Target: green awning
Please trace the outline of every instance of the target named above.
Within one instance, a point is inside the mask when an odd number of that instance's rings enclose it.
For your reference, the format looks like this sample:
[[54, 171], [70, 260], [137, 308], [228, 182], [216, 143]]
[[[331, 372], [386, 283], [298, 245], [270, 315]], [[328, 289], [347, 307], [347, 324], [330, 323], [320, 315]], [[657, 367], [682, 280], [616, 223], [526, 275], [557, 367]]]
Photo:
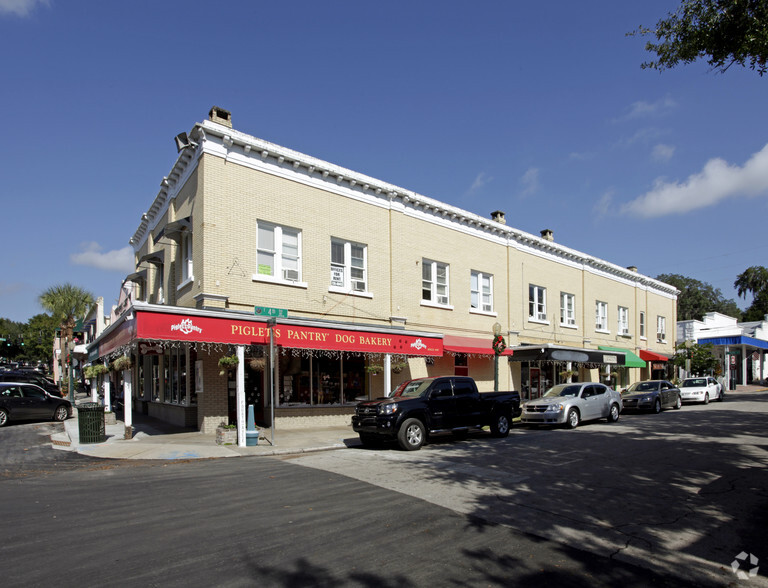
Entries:
[[618, 352], [625, 354], [625, 367], [629, 367], [646, 368], [646, 362], [633, 352], [624, 348], [605, 346], [598, 346], [599, 350]]

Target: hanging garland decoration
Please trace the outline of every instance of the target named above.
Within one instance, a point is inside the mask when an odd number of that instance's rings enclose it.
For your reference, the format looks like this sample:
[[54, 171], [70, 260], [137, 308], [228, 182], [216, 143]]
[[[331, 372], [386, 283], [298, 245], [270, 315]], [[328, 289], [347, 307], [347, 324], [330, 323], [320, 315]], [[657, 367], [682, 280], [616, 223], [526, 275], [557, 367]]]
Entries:
[[492, 346], [494, 351], [497, 356], [503, 353], [507, 346], [505, 341], [502, 335], [497, 335], [493, 340]]

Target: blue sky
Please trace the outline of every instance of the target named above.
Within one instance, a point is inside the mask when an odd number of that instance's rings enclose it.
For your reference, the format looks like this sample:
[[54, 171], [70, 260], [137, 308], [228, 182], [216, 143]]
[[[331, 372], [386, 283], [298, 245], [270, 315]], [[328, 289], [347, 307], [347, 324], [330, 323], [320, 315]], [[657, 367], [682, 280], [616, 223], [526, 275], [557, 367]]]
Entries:
[[0, 0], [0, 201], [3, 213], [4, 256], [0, 278], [0, 316], [21, 322], [42, 311], [36, 299], [47, 287], [69, 281], [104, 297], [107, 308], [116, 302], [122, 278], [131, 272], [129, 241], [177, 156], [173, 137], [205, 119], [213, 104], [230, 110], [239, 130], [485, 216], [498, 209], [505, 211], [509, 225], [538, 235], [541, 229], [553, 229], [555, 241], [622, 266], [636, 265], [642, 274], [679, 273], [711, 284], [744, 307], [732, 286], [737, 275], [751, 265], [767, 265], [768, 137], [765, 106], [768, 80], [739, 67], [718, 75], [701, 62], [662, 73], [642, 69], [645, 39], [624, 36], [640, 25], [651, 26], [678, 6], [678, 0], [551, 2], [467, 1], [193, 1]]

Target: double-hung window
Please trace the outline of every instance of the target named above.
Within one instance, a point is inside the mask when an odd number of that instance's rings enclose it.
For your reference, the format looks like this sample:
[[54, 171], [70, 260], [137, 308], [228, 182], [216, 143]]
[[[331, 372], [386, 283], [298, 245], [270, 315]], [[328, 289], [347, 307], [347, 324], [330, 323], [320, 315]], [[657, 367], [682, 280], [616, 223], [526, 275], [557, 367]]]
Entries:
[[618, 318], [618, 335], [629, 335], [629, 308], [619, 306], [618, 309], [617, 320]]
[[296, 282], [301, 282], [301, 231], [268, 223], [259, 222], [257, 230], [257, 273], [253, 279], [272, 279], [277, 281]]
[[483, 312], [493, 312], [493, 276], [488, 274], [476, 271], [471, 271], [471, 309]]
[[596, 331], [608, 331], [608, 307], [607, 303], [600, 301], [596, 301], [596, 318], [595, 327]]
[[646, 314], [644, 311], [640, 311], [639, 316], [639, 335], [641, 339], [646, 339]]
[[575, 295], [569, 293], [561, 292], [560, 299], [560, 325], [572, 327], [576, 325], [575, 314]]
[[183, 231], [181, 235], [181, 241], [180, 245], [181, 253], [181, 284], [193, 279], [193, 264], [192, 241], [192, 233], [188, 231]]
[[422, 301], [443, 306], [449, 306], [449, 265], [426, 259], [422, 259]]
[[529, 287], [529, 319], [537, 321], [547, 321], [546, 296], [546, 289], [542, 287], [530, 284]]
[[657, 316], [657, 342], [666, 342], [666, 320], [664, 316]]
[[341, 289], [346, 292], [367, 292], [367, 245], [360, 244], [333, 238], [331, 242], [331, 287]]

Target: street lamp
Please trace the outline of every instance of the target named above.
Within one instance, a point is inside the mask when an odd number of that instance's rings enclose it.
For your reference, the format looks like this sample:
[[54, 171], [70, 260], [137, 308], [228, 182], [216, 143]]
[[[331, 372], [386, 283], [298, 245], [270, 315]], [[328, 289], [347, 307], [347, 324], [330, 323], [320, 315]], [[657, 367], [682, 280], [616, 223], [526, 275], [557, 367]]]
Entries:
[[494, 391], [498, 392], [498, 357], [503, 352], [506, 347], [506, 344], [502, 335], [501, 334], [502, 326], [496, 321], [493, 326], [493, 336], [492, 347], [494, 351]]
[[687, 357], [685, 361], [686, 377], [690, 377], [691, 373], [692, 355], [691, 349], [694, 343], [694, 340], [687, 339], [684, 344], [687, 351]]

